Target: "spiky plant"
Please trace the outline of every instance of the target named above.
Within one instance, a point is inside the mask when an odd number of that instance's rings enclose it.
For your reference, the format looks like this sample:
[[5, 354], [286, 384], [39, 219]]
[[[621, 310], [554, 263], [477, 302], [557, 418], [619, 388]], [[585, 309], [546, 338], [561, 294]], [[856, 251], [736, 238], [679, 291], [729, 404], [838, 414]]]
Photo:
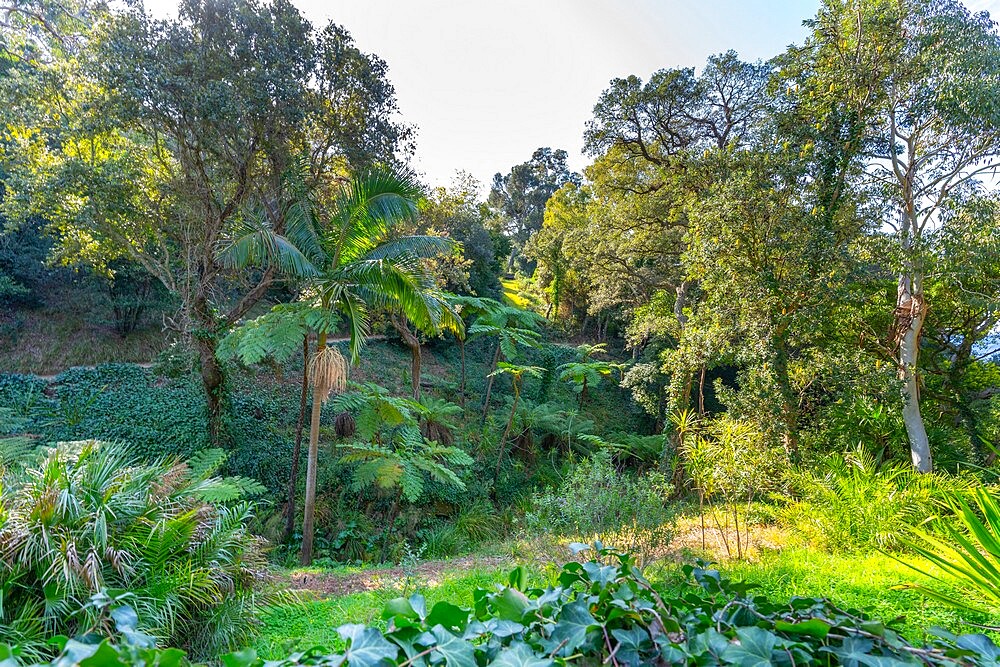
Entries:
[[40, 466], [27, 472], [23, 482], [3, 488], [0, 501], [0, 641], [19, 644], [29, 653], [42, 654], [51, 649], [46, 642], [54, 634], [74, 635], [103, 628], [90, 598], [106, 590], [129, 591], [129, 603], [138, 613], [140, 628], [166, 645], [183, 647], [203, 658], [250, 642], [261, 607], [276, 599], [265, 587], [266, 565], [259, 540], [245, 528], [252, 518], [252, 505], [238, 498], [261, 488], [247, 480], [223, 480], [212, 476], [225, 457], [217, 450], [188, 463], [172, 458], [142, 464], [124, 446], [87, 441], [61, 444], [50, 450]]
[[[927, 530], [914, 530], [914, 539], [907, 543], [912, 549], [962, 584], [964, 588], [994, 608], [1000, 608], [1000, 497], [996, 490], [980, 486], [966, 492], [950, 491], [944, 494], [943, 503], [951, 515], [939, 523], [940, 532], [935, 534]], [[921, 586], [917, 588], [930, 597], [958, 606], [969, 606], [966, 601], [948, 592], [932, 587]]]

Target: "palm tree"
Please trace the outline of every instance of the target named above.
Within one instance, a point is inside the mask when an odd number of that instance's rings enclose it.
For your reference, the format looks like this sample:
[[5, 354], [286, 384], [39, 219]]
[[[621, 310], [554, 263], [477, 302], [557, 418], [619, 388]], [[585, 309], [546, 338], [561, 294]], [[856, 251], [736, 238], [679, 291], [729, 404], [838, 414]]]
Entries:
[[[238, 260], [252, 259], [259, 265], [277, 264], [309, 281], [313, 317], [322, 320], [324, 313], [336, 312], [348, 323], [350, 363], [356, 363], [368, 334], [370, 310], [379, 309], [404, 317], [422, 332], [436, 332], [444, 328], [460, 329], [462, 325], [426, 267], [423, 259], [454, 249], [454, 242], [444, 237], [395, 235], [400, 223], [415, 218], [420, 188], [412, 174], [378, 166], [343, 182], [328, 204], [304, 196], [295, 225], [288, 225], [289, 235], [279, 235], [267, 227], [266, 220], [251, 220], [225, 251]], [[329, 326], [317, 330], [317, 343], [307, 368], [313, 389], [306, 474], [301, 562], [308, 565], [312, 559], [319, 429], [322, 406], [332, 392], [344, 390], [350, 364], [337, 348], [328, 345]]]
[[501, 438], [494, 477], [494, 486], [498, 478], [500, 467], [504, 453], [506, 442], [510, 432], [518, 405], [520, 394], [521, 383], [524, 375], [529, 375], [537, 378], [541, 376], [545, 369], [540, 367], [517, 365], [504, 362], [498, 362], [497, 369], [491, 374], [491, 378], [497, 375], [505, 374], [511, 376], [513, 388], [513, 398], [510, 412], [505, 429]]

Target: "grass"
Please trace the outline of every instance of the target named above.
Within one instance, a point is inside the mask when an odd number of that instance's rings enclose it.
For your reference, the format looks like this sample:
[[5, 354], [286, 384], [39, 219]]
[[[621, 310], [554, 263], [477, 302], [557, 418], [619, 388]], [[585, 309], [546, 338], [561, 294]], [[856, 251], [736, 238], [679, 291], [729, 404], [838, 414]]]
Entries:
[[[921, 571], [938, 575], [929, 563], [914, 557], [904, 558], [920, 572], [891, 556], [879, 553], [855, 555], [827, 553], [805, 545], [789, 546], [794, 537], [775, 528], [763, 542], [783, 543], [779, 549], [763, 548], [752, 561], [724, 561], [718, 567], [731, 579], [757, 584], [756, 592], [778, 602], [795, 596], [826, 597], [844, 610], [862, 610], [866, 616], [889, 623], [913, 643], [924, 643], [931, 627], [940, 626], [959, 634], [981, 632], [975, 625], [996, 625], [996, 618], [988, 613], [955, 608], [922, 595], [912, 585], [942, 586]], [[324, 599], [312, 600], [271, 610], [264, 618], [264, 631], [255, 649], [265, 658], [281, 656], [291, 642], [301, 648], [321, 645], [336, 650], [341, 644], [335, 628], [346, 623], [381, 623], [380, 614], [387, 602], [403, 593], [398, 586]], [[442, 599], [465, 607], [472, 606], [472, 591], [506, 581], [509, 565], [463, 568], [457, 564], [445, 567], [417, 586], [417, 591], [427, 596], [429, 606]], [[522, 544], [520, 549], [508, 544], [517, 561], [528, 564], [534, 583], [542, 585], [558, 571], [557, 554], [563, 550], [554, 544], [542, 545]], [[678, 562], [661, 561], [647, 571], [652, 580], [673, 589], [683, 580]], [[956, 585], [949, 592], [962, 593]], [[337, 574], [347, 574], [348, 570], [338, 569]]]
[[[506, 582], [509, 566], [484, 567], [444, 569], [431, 580], [417, 581], [413, 590], [404, 591], [399, 588], [385, 588], [324, 599], [307, 600], [289, 605], [273, 608], [262, 617], [263, 630], [254, 648], [262, 658], [271, 659], [287, 655], [288, 646], [297, 646], [300, 650], [320, 645], [335, 651], [343, 647], [336, 630], [341, 625], [348, 623], [374, 624], [384, 628], [380, 615], [387, 602], [397, 597], [417, 592], [425, 596], [429, 607], [442, 599], [467, 608], [473, 606], [473, 591], [479, 588], [492, 589], [496, 583]], [[540, 582], [540, 574], [534, 573], [533, 577]]]
[[[985, 625], [996, 624], [996, 618], [987, 613], [962, 610], [928, 598], [909, 586], [913, 584], [941, 587], [940, 583], [886, 554], [876, 553], [856, 555], [833, 554], [804, 547], [797, 547], [780, 551], [765, 552], [758, 562], [729, 562], [721, 568], [732, 579], [758, 584], [758, 593], [775, 600], [789, 599], [793, 596], [826, 597], [842, 608], [862, 610], [870, 617], [885, 621], [895, 621], [894, 626], [911, 641], [921, 642], [926, 638], [928, 629], [939, 625], [957, 633], [980, 632], [972, 624]], [[938, 574], [928, 562], [912, 557], [904, 558], [922, 572]], [[953, 587], [951, 592], [960, 594], [960, 589]]]

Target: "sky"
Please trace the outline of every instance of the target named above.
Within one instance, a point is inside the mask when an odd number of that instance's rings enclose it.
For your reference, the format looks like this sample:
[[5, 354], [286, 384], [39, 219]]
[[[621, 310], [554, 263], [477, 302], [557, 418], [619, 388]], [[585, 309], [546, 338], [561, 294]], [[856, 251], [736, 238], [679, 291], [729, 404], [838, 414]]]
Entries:
[[[566, 149], [571, 166], [578, 171], [589, 162], [581, 152], [585, 125], [599, 96], [613, 78], [635, 74], [644, 80], [661, 67], [700, 67], [709, 55], [733, 49], [745, 60], [767, 59], [807, 36], [801, 22], [817, 13], [818, 0], [292, 0], [315, 26], [332, 20], [348, 28], [360, 49], [386, 60], [401, 110], [401, 120], [418, 128], [414, 166], [431, 186], [447, 185], [459, 169], [471, 173], [487, 187], [493, 176], [527, 160], [538, 146]], [[147, 7], [157, 16], [175, 12], [177, 0], [147, 0]], [[968, 0], [969, 8], [1000, 16], [1000, 0]]]

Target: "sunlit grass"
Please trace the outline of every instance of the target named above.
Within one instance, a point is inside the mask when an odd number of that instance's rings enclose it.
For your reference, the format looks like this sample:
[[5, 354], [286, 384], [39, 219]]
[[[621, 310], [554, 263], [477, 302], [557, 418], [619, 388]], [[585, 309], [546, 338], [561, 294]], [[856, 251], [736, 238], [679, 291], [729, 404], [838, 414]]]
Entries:
[[[892, 557], [881, 553], [861, 554], [834, 554], [802, 547], [764, 553], [757, 562], [728, 562], [721, 568], [733, 579], [758, 584], [758, 593], [775, 600], [785, 600], [793, 596], [826, 597], [842, 608], [861, 610], [870, 617], [885, 621], [896, 621], [895, 626], [912, 641], [921, 642], [926, 638], [928, 629], [936, 625], [958, 633], [979, 632], [972, 624], [983, 625], [996, 624], [996, 619], [987, 614], [962, 610], [928, 598], [907, 585], [918, 584], [940, 587], [944, 585], [920, 573], [939, 574], [928, 562], [912, 557], [904, 557], [916, 570]], [[961, 591], [953, 586], [951, 592], [961, 595]]]
[[[271, 609], [262, 617], [263, 631], [255, 647], [262, 658], [277, 658], [287, 654], [286, 647], [296, 645], [300, 650], [315, 646], [322, 646], [336, 650], [342, 646], [336, 628], [346, 623], [363, 623], [385, 627], [380, 615], [387, 602], [401, 595], [416, 592], [426, 596], [429, 607], [442, 599], [467, 608], [473, 606], [473, 592], [478, 588], [491, 589], [497, 584], [506, 582], [510, 566], [501, 565], [493, 567], [475, 567], [467, 569], [446, 569], [425, 581], [417, 580], [414, 588], [406, 591], [394, 587], [355, 593], [350, 595], [305, 601]], [[536, 582], [541, 576], [535, 573]]]

